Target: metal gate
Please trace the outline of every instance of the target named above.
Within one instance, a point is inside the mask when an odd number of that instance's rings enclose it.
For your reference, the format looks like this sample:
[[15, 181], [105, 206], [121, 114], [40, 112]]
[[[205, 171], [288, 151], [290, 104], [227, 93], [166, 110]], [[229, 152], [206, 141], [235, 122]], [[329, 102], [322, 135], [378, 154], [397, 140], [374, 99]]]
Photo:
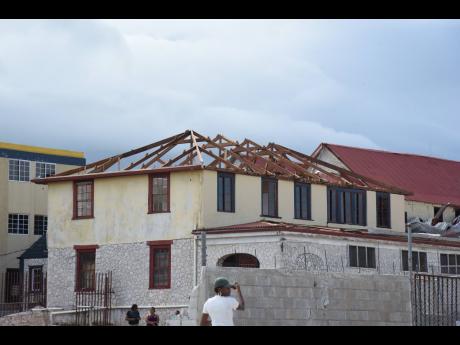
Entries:
[[76, 326], [105, 326], [112, 325], [111, 319], [112, 293], [113, 295], [112, 284], [112, 272], [104, 273], [94, 273], [92, 286], [89, 288], [75, 292], [75, 304], [76, 306], [75, 321]]
[[416, 326], [455, 326], [460, 319], [459, 308], [460, 301], [458, 298], [460, 286], [460, 277], [414, 273], [413, 290], [413, 321]]
[[16, 269], [8, 269], [6, 273], [0, 273], [0, 317], [15, 313], [23, 312], [38, 306], [46, 307], [47, 286], [46, 281], [46, 274], [42, 268], [37, 267], [29, 270], [29, 274], [23, 272]]

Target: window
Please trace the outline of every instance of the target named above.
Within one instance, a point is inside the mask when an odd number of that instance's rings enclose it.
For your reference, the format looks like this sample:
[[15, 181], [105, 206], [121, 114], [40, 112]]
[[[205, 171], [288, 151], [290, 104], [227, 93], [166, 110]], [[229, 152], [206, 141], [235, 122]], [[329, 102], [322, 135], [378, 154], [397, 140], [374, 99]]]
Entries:
[[34, 220], [34, 235], [42, 235], [46, 233], [47, 229], [47, 216], [35, 215]]
[[[412, 270], [418, 272], [428, 272], [427, 257], [427, 256], [426, 252], [421, 252], [413, 251], [412, 254]], [[403, 271], [407, 271], [409, 270], [408, 263], [408, 251], [406, 250], [402, 250], [402, 267]]]
[[455, 211], [455, 217], [459, 217], [460, 215], [460, 208], [456, 208]]
[[85, 218], [93, 218], [94, 190], [94, 181], [85, 181], [83, 182], [74, 182], [74, 219]]
[[235, 175], [231, 173], [223, 173], [219, 172], [217, 182], [217, 211], [222, 212], [235, 212]]
[[8, 233], [13, 234], [28, 234], [28, 225], [29, 217], [28, 215], [20, 214], [9, 214], [8, 217]]
[[55, 175], [55, 164], [47, 163], [36, 162], [36, 175], [35, 173], [36, 178], [44, 178]]
[[310, 184], [296, 182], [294, 185], [294, 193], [295, 201], [294, 199], [295, 217], [296, 219], [300, 219], [311, 220], [311, 189]]
[[149, 213], [155, 213], [170, 212], [170, 174], [156, 174], [154, 175], [150, 175], [149, 182]]
[[[434, 207], [434, 212], [433, 216], [434, 218], [440, 209], [440, 207]], [[440, 217], [440, 221], [442, 222], [444, 221], [443, 216], [443, 212]]]
[[43, 266], [29, 266], [29, 287], [30, 291], [35, 292], [41, 292], [43, 288]]
[[277, 196], [278, 186], [278, 182], [276, 179], [266, 178], [262, 178], [262, 216], [274, 217], [278, 217], [278, 200]]
[[390, 204], [390, 193], [381, 192], [377, 192], [376, 195], [376, 203], [377, 211], [376, 209], [377, 219], [377, 227], [386, 228], [391, 228]]
[[374, 268], [376, 268], [375, 248], [371, 247], [357, 246], [349, 246], [349, 263], [350, 267]]
[[460, 255], [452, 254], [440, 254], [441, 268], [441, 273], [450, 274], [460, 274]]
[[30, 163], [29, 161], [17, 160], [9, 160], [9, 180], [12, 181], [29, 181], [30, 179]]
[[148, 242], [150, 249], [150, 289], [169, 289], [171, 285], [171, 245], [172, 241], [156, 241], [152, 242]]
[[76, 272], [76, 291], [89, 291], [94, 290], [95, 286], [95, 266], [96, 250], [97, 246], [76, 246], [76, 265], [77, 263]]
[[348, 189], [333, 187], [328, 187], [328, 222], [342, 224], [360, 225], [365, 226], [366, 224], [366, 191], [362, 190]]

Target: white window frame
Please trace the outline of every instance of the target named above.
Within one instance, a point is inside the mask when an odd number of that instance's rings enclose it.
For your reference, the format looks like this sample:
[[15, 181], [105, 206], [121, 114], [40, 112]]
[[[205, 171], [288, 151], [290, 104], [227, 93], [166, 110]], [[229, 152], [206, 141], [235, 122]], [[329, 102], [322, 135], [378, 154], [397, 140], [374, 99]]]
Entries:
[[[30, 227], [30, 218], [29, 214], [12, 213], [8, 213], [8, 217], [7, 221], [8, 223], [7, 228], [9, 236], [10, 235], [23, 235], [27, 236], [29, 235]], [[10, 223], [9, 221], [10, 215], [22, 216], [27, 217], [27, 233], [11, 232], [10, 231]], [[18, 225], [19, 223], [19, 216], [18, 218]], [[16, 228], [16, 230], [17, 232], [19, 228]]]
[[[36, 161], [35, 164], [35, 178], [46, 178], [46, 169], [49, 165], [50, 168], [51, 166], [54, 167], [54, 174], [48, 176], [54, 176], [56, 173], [56, 164], [54, 163], [44, 162], [40, 162]], [[39, 170], [38, 168], [38, 164], [44, 164], [45, 176], [39, 176], [38, 174]]]
[[[380, 248], [369, 245], [349, 244], [347, 246], [347, 253], [348, 267], [354, 269], [360, 269], [377, 270], [378, 264], [379, 264], [378, 259], [379, 261], [378, 250]], [[374, 250], [374, 255], [375, 267], [367, 267], [359, 266], [359, 252], [358, 247], [364, 247], [366, 250], [366, 266], [368, 263], [368, 253], [367, 249], [369, 248], [373, 248]], [[357, 262], [358, 266], [351, 266], [350, 255], [350, 248], [351, 246], [356, 247], [357, 253], [356, 251], [357, 258]]]
[[[31, 170], [31, 161], [27, 160], [17, 159], [10, 158], [8, 161], [8, 179], [9, 181], [20, 182], [30, 182]], [[29, 167], [29, 169], [28, 180], [22, 180], [20, 179], [21, 175], [21, 171], [20, 166], [19, 164], [18, 178], [19, 178], [18, 180], [14, 179], [11, 179], [10, 168], [10, 163], [11, 161], [15, 161], [28, 163]]]
[[[37, 236], [41, 236], [47, 233], [48, 217], [47, 215], [34, 215], [34, 229], [33, 234]], [[36, 224], [37, 222], [36, 217], [44, 217], [43, 222], [43, 224], [46, 224], [46, 228], [44, 225], [44, 230], [43, 228], [42, 234], [36, 234]]]

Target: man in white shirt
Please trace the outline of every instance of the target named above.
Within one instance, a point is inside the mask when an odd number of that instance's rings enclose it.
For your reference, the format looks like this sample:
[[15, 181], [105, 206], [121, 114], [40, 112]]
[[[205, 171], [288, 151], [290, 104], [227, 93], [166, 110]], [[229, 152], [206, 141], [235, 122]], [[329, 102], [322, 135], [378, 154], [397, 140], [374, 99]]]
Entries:
[[[211, 320], [211, 326], [234, 326], [233, 319], [233, 310], [244, 310], [244, 301], [238, 282], [232, 286], [226, 278], [216, 278], [214, 285], [214, 290], [216, 294], [214, 297], [208, 299], [203, 306], [203, 311], [200, 326], [209, 326], [209, 317]], [[239, 301], [230, 295], [232, 288], [237, 290]]]

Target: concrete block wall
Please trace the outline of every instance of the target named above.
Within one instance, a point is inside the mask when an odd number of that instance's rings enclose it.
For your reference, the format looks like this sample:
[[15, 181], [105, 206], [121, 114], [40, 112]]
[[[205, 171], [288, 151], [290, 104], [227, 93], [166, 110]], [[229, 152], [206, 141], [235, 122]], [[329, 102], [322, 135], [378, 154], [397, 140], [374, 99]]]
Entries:
[[217, 276], [225, 276], [232, 282], [238, 281], [241, 285], [247, 308], [243, 311], [236, 311], [234, 315], [235, 325], [253, 326], [260, 325], [270, 326], [343, 325], [411, 325], [410, 287], [408, 278], [403, 276], [383, 275], [363, 275], [346, 273], [308, 272], [287, 273], [286, 271], [267, 269], [260, 269], [208, 267], [203, 272], [201, 282], [197, 289], [192, 294], [189, 315], [198, 323], [201, 316], [202, 307], [205, 300], [213, 295], [212, 283]]

